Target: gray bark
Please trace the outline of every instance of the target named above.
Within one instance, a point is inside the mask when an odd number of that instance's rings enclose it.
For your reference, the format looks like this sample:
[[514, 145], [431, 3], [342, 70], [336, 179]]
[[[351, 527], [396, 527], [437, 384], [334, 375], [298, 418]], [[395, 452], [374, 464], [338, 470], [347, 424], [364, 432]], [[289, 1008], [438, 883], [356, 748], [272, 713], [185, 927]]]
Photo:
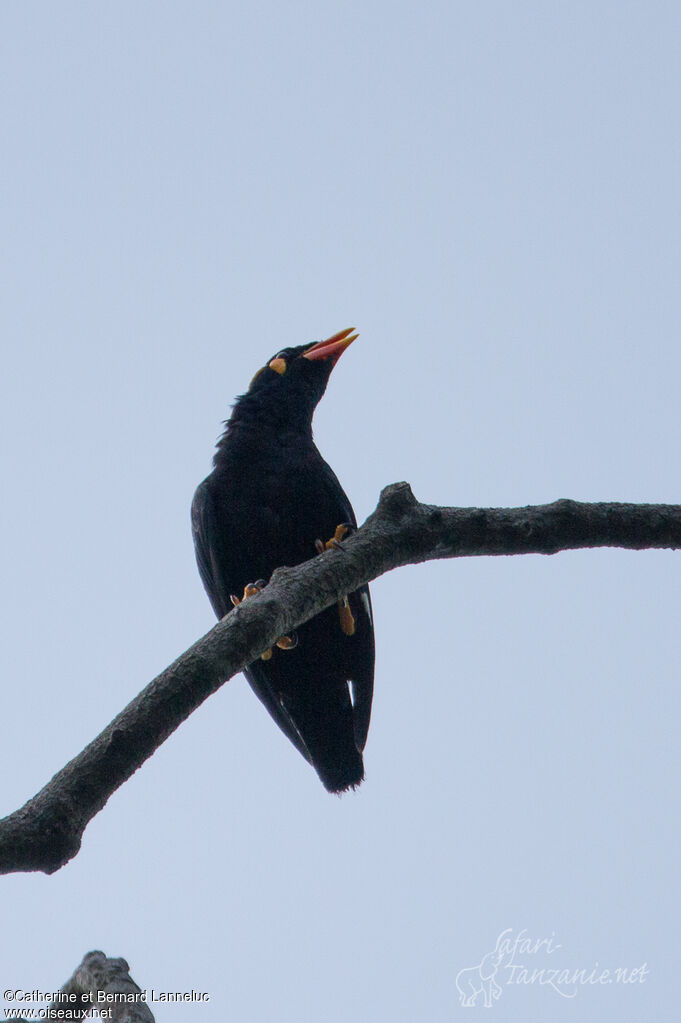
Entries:
[[[106, 1017], [118, 1023], [154, 1023], [154, 1017], [142, 996], [142, 991], [130, 976], [128, 963], [122, 958], [107, 958], [102, 951], [93, 951], [86, 954], [71, 978], [60, 989], [61, 998], [57, 998], [48, 1006], [46, 1019], [65, 1020], [83, 1020], [95, 1009], [106, 1010]], [[105, 997], [110, 1000], [100, 1000], [100, 993]], [[28, 1023], [24, 1019], [17, 1023]]]
[[385, 487], [375, 512], [342, 545], [295, 567], [278, 568], [264, 591], [242, 603], [149, 684], [108, 727], [21, 808], [0, 821], [0, 873], [38, 870], [51, 874], [77, 854], [86, 824], [101, 810], [111, 795], [208, 696], [272, 645], [278, 637], [291, 632], [346, 593], [392, 569], [433, 559], [490, 555], [551, 554], [570, 549], [608, 546], [632, 549], [681, 547], [681, 505], [587, 504], [563, 499], [548, 505], [508, 509], [451, 508], [429, 506], [417, 502], [406, 482]]

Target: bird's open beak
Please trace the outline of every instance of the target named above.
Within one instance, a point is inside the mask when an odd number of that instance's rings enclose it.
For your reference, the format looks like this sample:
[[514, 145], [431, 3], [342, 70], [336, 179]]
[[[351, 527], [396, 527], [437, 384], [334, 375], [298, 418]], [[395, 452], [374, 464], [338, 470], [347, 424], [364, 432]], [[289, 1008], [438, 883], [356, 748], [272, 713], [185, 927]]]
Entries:
[[303, 353], [303, 357], [312, 360], [331, 359], [334, 365], [345, 349], [357, 338], [358, 334], [353, 326], [344, 330], [323, 341], [316, 343], [309, 349]]

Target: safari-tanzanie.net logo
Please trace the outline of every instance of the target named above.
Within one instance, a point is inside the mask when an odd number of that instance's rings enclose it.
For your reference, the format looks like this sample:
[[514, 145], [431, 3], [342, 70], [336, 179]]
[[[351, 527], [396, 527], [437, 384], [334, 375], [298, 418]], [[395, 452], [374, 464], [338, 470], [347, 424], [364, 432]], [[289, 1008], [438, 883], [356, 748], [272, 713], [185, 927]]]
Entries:
[[493, 950], [486, 953], [476, 965], [461, 969], [455, 977], [460, 1006], [468, 1008], [479, 1006], [490, 1008], [507, 988], [531, 986], [551, 988], [561, 998], [575, 998], [582, 987], [644, 984], [649, 973], [647, 963], [634, 967], [605, 968], [597, 962], [588, 967], [565, 966], [565, 954], [556, 956], [563, 946], [556, 942], [554, 933], [548, 938], [532, 938], [525, 929], [516, 932], [513, 928], [507, 928], [498, 935]]

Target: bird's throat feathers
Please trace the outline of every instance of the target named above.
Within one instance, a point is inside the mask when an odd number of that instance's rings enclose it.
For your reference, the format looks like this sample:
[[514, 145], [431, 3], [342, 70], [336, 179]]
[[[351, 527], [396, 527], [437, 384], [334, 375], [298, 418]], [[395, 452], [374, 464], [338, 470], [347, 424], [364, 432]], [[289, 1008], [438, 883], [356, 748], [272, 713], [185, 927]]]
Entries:
[[314, 408], [303, 408], [297, 403], [274, 402], [266, 400], [266, 396], [250, 392], [239, 397], [233, 407], [232, 414], [225, 424], [225, 429], [217, 444], [213, 465], [218, 466], [227, 452], [235, 449], [253, 449], [269, 447], [274, 444], [278, 446], [290, 436], [292, 442], [312, 442], [312, 416]]

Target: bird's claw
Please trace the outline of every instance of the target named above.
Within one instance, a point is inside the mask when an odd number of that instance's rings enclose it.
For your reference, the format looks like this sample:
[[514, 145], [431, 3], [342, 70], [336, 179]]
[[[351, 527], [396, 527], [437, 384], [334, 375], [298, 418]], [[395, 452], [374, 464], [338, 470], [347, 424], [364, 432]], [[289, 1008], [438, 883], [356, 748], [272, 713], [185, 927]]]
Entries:
[[315, 540], [315, 547], [320, 554], [332, 548], [342, 550], [342, 546], [341, 542], [345, 537], [354, 527], [352, 523], [345, 522], [338, 525], [335, 530], [334, 535], [325, 543], [319, 539]]
[[[295, 632], [288, 635], [283, 635], [276, 640], [275, 645], [282, 650], [293, 650], [298, 644], [298, 638]], [[271, 648], [261, 655], [261, 659], [268, 661], [271, 657], [274, 650]]]
[[260, 579], [254, 583], [247, 583], [244, 587], [242, 598], [230, 593], [230, 599], [234, 607], [238, 607], [243, 601], [253, 596], [262, 590], [266, 584], [265, 580]]
[[[314, 543], [317, 551], [320, 555], [333, 548], [343, 551], [342, 541], [349, 532], [356, 527], [351, 523], [345, 521], [336, 527], [333, 537], [325, 543], [318, 539]], [[346, 595], [338, 600], [339, 619], [341, 630], [346, 636], [353, 636], [355, 629], [355, 620]]]
[[[244, 588], [243, 595], [241, 598], [233, 594], [230, 595], [230, 600], [235, 608], [239, 606], [242, 602], [257, 594], [267, 585], [266, 580], [261, 579], [253, 583], [247, 583]], [[293, 633], [290, 635], [285, 635], [276, 640], [276, 646], [283, 650], [289, 650], [295, 648], [298, 643], [297, 633]], [[273, 652], [273, 648], [269, 648], [261, 654], [261, 659], [265, 661], [271, 659]]]

